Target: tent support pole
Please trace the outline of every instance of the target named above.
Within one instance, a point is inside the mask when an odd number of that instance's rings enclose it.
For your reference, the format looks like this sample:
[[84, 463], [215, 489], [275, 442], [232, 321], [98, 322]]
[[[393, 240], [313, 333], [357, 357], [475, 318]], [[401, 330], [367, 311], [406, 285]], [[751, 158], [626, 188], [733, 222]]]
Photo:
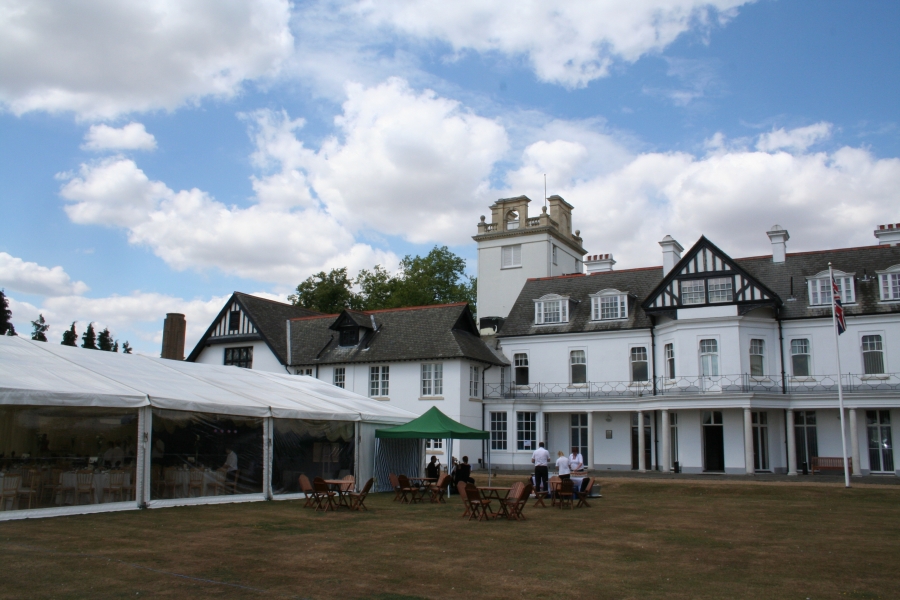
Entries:
[[488, 469], [488, 484], [490, 487], [492, 480], [492, 476], [491, 455], [491, 451], [490, 444], [488, 444], [487, 447]]
[[148, 405], [138, 409], [138, 438], [135, 477], [135, 498], [138, 508], [145, 508], [150, 499], [150, 487], [152, 435], [152, 407]]
[[264, 447], [263, 460], [263, 477], [264, 483], [263, 492], [267, 500], [272, 500], [273, 496], [272, 491], [272, 478], [273, 446], [272, 442], [273, 432], [273, 417], [266, 417], [263, 422], [263, 441]]
[[373, 461], [372, 474], [373, 478], [376, 478], [376, 492], [378, 489], [376, 474], [377, 457], [380, 445], [380, 439], [376, 437], [375, 440], [375, 451], [373, 454]]
[[355, 449], [354, 458], [354, 479], [355, 483], [354, 487], [354, 491], [358, 491], [360, 488], [360, 456], [361, 434], [361, 427], [358, 421], [354, 423], [355, 444], [354, 445]]

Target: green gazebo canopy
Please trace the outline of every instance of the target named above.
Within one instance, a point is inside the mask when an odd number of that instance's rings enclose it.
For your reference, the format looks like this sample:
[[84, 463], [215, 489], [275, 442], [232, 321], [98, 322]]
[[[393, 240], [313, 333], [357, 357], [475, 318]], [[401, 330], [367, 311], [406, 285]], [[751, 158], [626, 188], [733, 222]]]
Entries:
[[472, 428], [464, 425], [448, 417], [436, 407], [433, 407], [421, 416], [405, 424], [386, 429], [380, 429], [375, 432], [377, 438], [400, 439], [488, 439], [490, 434], [486, 431]]

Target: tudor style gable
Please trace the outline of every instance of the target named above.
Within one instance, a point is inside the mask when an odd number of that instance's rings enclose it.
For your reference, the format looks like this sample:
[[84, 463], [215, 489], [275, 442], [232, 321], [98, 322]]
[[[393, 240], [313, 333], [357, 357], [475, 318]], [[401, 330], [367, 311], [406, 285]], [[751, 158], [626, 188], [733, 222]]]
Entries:
[[673, 314], [678, 309], [728, 305], [737, 305], [741, 314], [762, 306], [781, 306], [781, 299], [766, 286], [750, 275], [731, 258], [702, 235], [698, 241], [677, 264], [641, 305], [647, 313], [663, 313]]

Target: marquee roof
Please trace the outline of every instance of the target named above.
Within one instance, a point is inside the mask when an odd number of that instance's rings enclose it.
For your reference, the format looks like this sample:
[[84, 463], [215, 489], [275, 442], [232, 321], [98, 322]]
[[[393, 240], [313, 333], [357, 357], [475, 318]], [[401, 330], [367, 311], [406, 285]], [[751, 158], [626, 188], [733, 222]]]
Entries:
[[266, 372], [229, 366], [208, 365], [71, 347], [3, 335], [0, 339], [0, 405], [127, 407], [153, 406], [157, 408], [231, 415], [317, 420], [357, 421], [390, 424], [405, 423], [415, 418], [415, 414], [362, 396], [310, 377]]
[[387, 429], [377, 429], [376, 438], [405, 439], [489, 439], [489, 432], [469, 427], [454, 420], [446, 415], [436, 407], [432, 407], [422, 415], [408, 423]]

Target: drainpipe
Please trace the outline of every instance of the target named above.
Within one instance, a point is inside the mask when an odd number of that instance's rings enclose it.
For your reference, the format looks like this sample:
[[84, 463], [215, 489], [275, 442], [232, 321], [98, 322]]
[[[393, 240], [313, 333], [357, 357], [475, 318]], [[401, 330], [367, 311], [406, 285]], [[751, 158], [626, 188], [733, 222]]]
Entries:
[[656, 357], [655, 334], [654, 329], [655, 325], [655, 321], [651, 316], [651, 326], [650, 330], [651, 338], [651, 357], [652, 379], [652, 395], [657, 395], [657, 382], [655, 365], [656, 363], [655, 359]]
[[[485, 416], [484, 394], [485, 386], [485, 375], [486, 371], [490, 369], [494, 365], [490, 365], [482, 370], [482, 379], [481, 383], [482, 389], [482, 425], [481, 427], [484, 432], [485, 426], [486, 421]], [[485, 444], [486, 440], [482, 440], [482, 466], [486, 465], [485, 464]]]
[[784, 345], [782, 323], [780, 316], [780, 309], [776, 307], [776, 320], [778, 324], [779, 338], [780, 358], [782, 389], [782, 394], [787, 394], [786, 381], [786, 375], [784, 357]]

